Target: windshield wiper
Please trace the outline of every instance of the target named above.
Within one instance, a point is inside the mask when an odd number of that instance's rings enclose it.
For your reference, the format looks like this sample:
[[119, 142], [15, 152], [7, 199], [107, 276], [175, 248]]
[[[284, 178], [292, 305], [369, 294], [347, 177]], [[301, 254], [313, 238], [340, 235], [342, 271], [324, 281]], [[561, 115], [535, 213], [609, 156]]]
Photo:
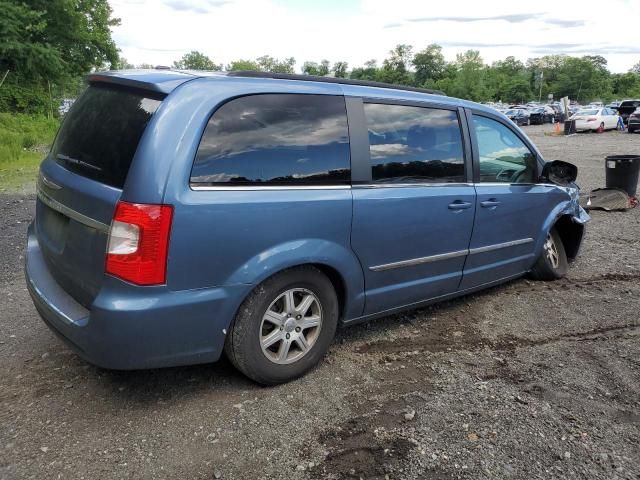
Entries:
[[83, 167], [92, 169], [98, 171], [102, 171], [103, 169], [84, 161], [70, 157], [66, 155], [60, 154], [56, 154], [56, 158], [70, 164], [78, 165]]

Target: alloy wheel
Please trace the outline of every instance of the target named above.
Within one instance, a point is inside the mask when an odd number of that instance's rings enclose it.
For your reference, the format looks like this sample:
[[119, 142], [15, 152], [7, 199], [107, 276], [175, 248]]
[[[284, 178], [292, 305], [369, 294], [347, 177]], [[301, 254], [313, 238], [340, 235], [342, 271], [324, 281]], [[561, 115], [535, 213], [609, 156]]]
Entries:
[[293, 288], [281, 293], [270, 305], [263, 316], [260, 331], [260, 343], [263, 354], [272, 362], [278, 364], [288, 364], [298, 361], [310, 351], [318, 339], [322, 324], [322, 306], [317, 296], [311, 291], [301, 288]]
[[554, 269], [558, 268], [560, 263], [559, 258], [559, 254], [555, 243], [550, 233], [548, 235], [544, 245], [544, 248], [547, 258], [551, 264]]

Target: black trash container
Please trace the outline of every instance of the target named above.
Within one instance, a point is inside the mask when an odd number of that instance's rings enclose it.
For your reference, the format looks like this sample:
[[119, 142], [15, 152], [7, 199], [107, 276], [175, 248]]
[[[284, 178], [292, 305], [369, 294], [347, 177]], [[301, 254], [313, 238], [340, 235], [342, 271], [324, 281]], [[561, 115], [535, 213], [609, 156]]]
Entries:
[[574, 120], [566, 120], [564, 123], [564, 134], [566, 135], [575, 134], [576, 132], [576, 121]]
[[618, 188], [624, 190], [631, 196], [635, 196], [636, 194], [640, 168], [640, 155], [618, 155], [606, 157], [606, 188]]

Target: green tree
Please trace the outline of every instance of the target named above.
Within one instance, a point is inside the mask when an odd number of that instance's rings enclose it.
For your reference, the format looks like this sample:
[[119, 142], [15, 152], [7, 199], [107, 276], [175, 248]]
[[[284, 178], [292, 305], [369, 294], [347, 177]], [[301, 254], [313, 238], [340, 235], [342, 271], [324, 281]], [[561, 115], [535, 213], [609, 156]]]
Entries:
[[484, 75], [485, 71], [483, 61], [479, 51], [475, 50], [468, 50], [461, 54], [457, 54], [455, 63], [456, 71], [456, 75], [450, 87], [452, 92], [447, 92], [454, 96], [479, 101], [486, 100], [490, 96], [484, 85]]
[[218, 71], [222, 69], [222, 66], [213, 62], [208, 56], [198, 51], [192, 51], [183, 55], [180, 60], [174, 61], [174, 68], [178, 69], [195, 70], [207, 70]]
[[363, 67], [359, 67], [355, 68], [351, 71], [350, 78], [354, 79], [363, 80], [370, 80], [368, 81], [376, 80], [379, 71], [376, 59], [372, 59], [366, 62], [365, 62]]
[[606, 99], [611, 97], [611, 89], [610, 74], [606, 68], [606, 64], [603, 66], [600, 59], [588, 56], [579, 58], [575, 57], [567, 57], [557, 73], [557, 79], [550, 86], [559, 97], [567, 96], [580, 102], [584, 102], [597, 99]]
[[322, 60], [320, 63], [307, 61], [303, 63], [302, 72], [305, 74], [310, 75], [321, 76], [325, 76], [329, 74], [330, 70], [330, 62], [327, 60]]
[[241, 59], [239, 60], [235, 60], [229, 63], [225, 68], [226, 71], [259, 71], [259, 66], [256, 61], [251, 60], [247, 60]]
[[629, 73], [612, 75], [612, 93], [613, 97], [620, 99], [632, 97], [640, 97], [640, 73], [627, 72]]
[[413, 58], [412, 63], [415, 69], [415, 80], [416, 84], [422, 86], [428, 81], [435, 82], [442, 78], [445, 72], [446, 62], [440, 45], [432, 44], [416, 54]]
[[256, 62], [260, 71], [270, 72], [275, 73], [294, 73], [294, 67], [296, 62], [294, 58], [292, 57], [285, 58], [284, 60], [280, 60], [270, 56], [267, 55], [256, 58]]
[[53, 46], [42, 41], [47, 25], [45, 11], [34, 11], [25, 4], [18, 4], [14, 2], [0, 1], [0, 50], [0, 70], [3, 76], [5, 71], [35, 80], [42, 78], [58, 78], [63, 75], [64, 67], [61, 52], [57, 50]]
[[335, 77], [340, 78], [346, 78], [348, 74], [348, 63], [343, 61], [333, 63], [332, 71]]
[[488, 96], [494, 100], [499, 100], [510, 103], [523, 102], [532, 98], [532, 94], [528, 72], [523, 63], [511, 56], [502, 60], [494, 62], [491, 66], [485, 68], [484, 77], [484, 85]]
[[525, 103], [533, 97], [529, 82], [525, 76], [518, 75], [510, 79], [504, 86], [503, 94], [501, 98], [508, 103]]
[[412, 46], [405, 44], [399, 44], [389, 52], [389, 56], [383, 62], [382, 68], [378, 71], [377, 78], [380, 81], [393, 84], [408, 85], [413, 84], [413, 77], [409, 69], [412, 59]]
[[119, 19], [115, 18], [107, 0], [28, 0], [16, 1], [0, 0], [0, 75], [9, 72], [0, 92], [0, 110], [19, 110], [42, 113], [51, 110], [49, 91], [53, 97], [77, 90], [80, 78], [92, 70], [106, 68], [117, 68], [119, 60], [118, 50], [111, 36], [111, 28], [119, 24]]

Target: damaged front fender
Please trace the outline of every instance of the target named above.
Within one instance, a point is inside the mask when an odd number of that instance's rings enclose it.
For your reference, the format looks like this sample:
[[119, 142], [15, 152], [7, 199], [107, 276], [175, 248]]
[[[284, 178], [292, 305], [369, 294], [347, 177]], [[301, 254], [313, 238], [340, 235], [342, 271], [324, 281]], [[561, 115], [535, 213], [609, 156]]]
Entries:
[[[573, 260], [578, 256], [584, 236], [586, 223], [590, 221], [591, 217], [579, 204], [579, 188], [575, 183], [569, 186], [560, 186], [556, 185], [555, 187], [566, 194], [566, 200], [559, 203], [552, 211], [545, 222], [543, 239], [546, 238], [547, 234], [555, 227], [562, 240], [568, 260]], [[538, 254], [542, 250], [543, 240], [537, 247]]]

